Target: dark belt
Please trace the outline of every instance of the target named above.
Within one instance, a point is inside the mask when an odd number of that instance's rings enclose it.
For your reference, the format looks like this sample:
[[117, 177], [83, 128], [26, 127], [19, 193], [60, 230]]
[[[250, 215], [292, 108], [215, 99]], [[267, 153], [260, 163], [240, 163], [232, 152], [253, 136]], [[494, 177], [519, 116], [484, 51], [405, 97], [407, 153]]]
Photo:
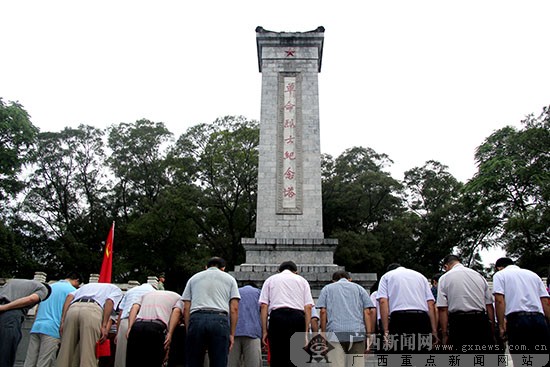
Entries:
[[534, 312], [521, 311], [517, 312], [513, 312], [505, 316], [508, 317], [527, 316], [543, 315], [543, 314], [539, 312]]
[[203, 309], [201, 310], [197, 310], [192, 312], [191, 314], [214, 314], [219, 315], [226, 316], [229, 314], [225, 311], [219, 310], [207, 310]]
[[100, 304], [92, 298], [88, 298], [84, 297], [85, 298], [81, 298], [74, 301], [75, 303], [77, 302], [90, 303], [94, 303], [98, 305]]
[[427, 314], [427, 312], [426, 311], [418, 310], [400, 310], [398, 311], [394, 311], [390, 314]]
[[136, 320], [136, 323], [140, 322], [145, 323], [152, 323], [160, 325], [166, 328], [167, 327], [165, 323], [161, 320], [157, 319], [140, 319]]
[[270, 314], [274, 312], [285, 312], [300, 313], [305, 316], [305, 312], [303, 310], [299, 309], [292, 308], [286, 307], [278, 307], [280, 308], [272, 309], [270, 313]]
[[474, 310], [470, 311], [459, 311], [451, 312], [448, 314], [452, 316], [473, 315], [484, 315], [485, 313], [484, 311]]

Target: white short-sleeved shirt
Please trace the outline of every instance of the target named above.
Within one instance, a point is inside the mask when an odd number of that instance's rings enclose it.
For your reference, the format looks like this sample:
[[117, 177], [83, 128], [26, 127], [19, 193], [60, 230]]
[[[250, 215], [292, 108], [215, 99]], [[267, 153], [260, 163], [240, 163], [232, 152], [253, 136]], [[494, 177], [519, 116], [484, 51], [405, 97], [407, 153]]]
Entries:
[[515, 265], [509, 265], [505, 268], [497, 272], [493, 278], [493, 293], [504, 295], [506, 304], [505, 313], [507, 315], [513, 312], [538, 312], [543, 313], [540, 297], [550, 297], [541, 278], [535, 273], [529, 270], [521, 268]]
[[439, 278], [438, 287], [437, 307], [448, 307], [448, 312], [451, 313], [460, 311], [464, 312], [471, 311], [484, 311], [487, 305], [493, 303], [493, 298], [487, 282], [482, 275], [477, 272], [458, 263]]
[[376, 297], [378, 301], [382, 298], [387, 298], [389, 303], [389, 312], [409, 310], [421, 310], [427, 312], [429, 311], [427, 301], [435, 301], [427, 279], [419, 272], [403, 267], [397, 267], [399, 268], [389, 271], [380, 278], [378, 292]]
[[71, 293], [74, 297], [73, 303], [82, 298], [90, 298], [94, 300], [103, 308], [105, 303], [108, 299], [112, 300], [115, 308], [119, 303], [122, 298], [123, 294], [119, 287], [115, 285], [108, 283], [89, 283], [84, 285], [75, 291]]
[[152, 291], [156, 291], [154, 287], [150, 283], [146, 283], [130, 289], [129, 289], [124, 296], [120, 303], [119, 307], [122, 311], [121, 315], [121, 319], [125, 319], [129, 317], [129, 314], [133, 304], [138, 302], [144, 294], [146, 294]]
[[284, 270], [283, 272], [270, 276], [263, 284], [259, 300], [259, 304], [267, 304], [269, 314], [273, 309], [284, 308], [289, 308], [303, 311], [306, 305], [314, 305], [309, 284], [305, 278], [288, 270]]

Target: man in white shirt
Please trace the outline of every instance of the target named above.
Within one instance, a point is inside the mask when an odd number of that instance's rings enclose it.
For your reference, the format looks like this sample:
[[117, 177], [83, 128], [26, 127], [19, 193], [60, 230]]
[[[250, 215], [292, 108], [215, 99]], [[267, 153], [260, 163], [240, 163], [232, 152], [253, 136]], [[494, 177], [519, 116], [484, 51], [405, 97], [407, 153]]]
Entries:
[[[431, 348], [433, 338], [437, 339], [434, 300], [427, 278], [415, 271], [401, 266], [400, 264], [395, 263], [389, 265], [386, 273], [380, 279], [377, 297], [379, 304], [382, 324], [384, 332], [385, 348], [390, 351], [400, 351], [415, 352], [425, 351]], [[405, 337], [413, 338], [408, 344], [402, 343]]]
[[[531, 271], [516, 266], [510, 258], [500, 258], [495, 262], [496, 273], [493, 278], [493, 291], [495, 298], [496, 311], [501, 338], [507, 337], [514, 364], [520, 366], [522, 354], [548, 353], [550, 349], [550, 330], [548, 324], [550, 320], [550, 306], [548, 302], [548, 293], [541, 278]], [[521, 349], [521, 354], [513, 352]]]
[[130, 310], [133, 304], [140, 299], [143, 295], [156, 290], [153, 284], [146, 283], [130, 289], [129, 289], [124, 296], [118, 307], [120, 312], [117, 324], [117, 334], [115, 339], [116, 343], [116, 351], [114, 367], [126, 367], [127, 338], [126, 336], [128, 329], [128, 319], [130, 314]]
[[[309, 284], [306, 279], [297, 274], [298, 270], [297, 265], [291, 261], [284, 261], [279, 267], [279, 273], [269, 277], [263, 284], [259, 300], [261, 312], [262, 328], [262, 341], [265, 346], [269, 342], [272, 367], [287, 366], [291, 365], [290, 358], [290, 339], [295, 332], [308, 332], [311, 316], [311, 309], [314, 304]], [[268, 324], [268, 314], [269, 316], [269, 327]]]
[[483, 276], [477, 272], [462, 265], [459, 258], [455, 255], [448, 255], [443, 260], [443, 266], [446, 272], [438, 279], [437, 306], [439, 314], [439, 321], [443, 337], [443, 344], [452, 344], [455, 352], [463, 352], [462, 345], [495, 345], [493, 323], [494, 317], [493, 298], [487, 282]]
[[119, 303], [123, 295], [119, 287], [109, 283], [88, 283], [67, 296], [63, 310], [60, 329], [61, 335], [61, 345], [57, 360], [57, 367], [73, 367], [80, 360], [80, 367], [97, 367], [96, 351], [96, 343], [105, 341], [108, 335], [110, 317], [114, 307]]

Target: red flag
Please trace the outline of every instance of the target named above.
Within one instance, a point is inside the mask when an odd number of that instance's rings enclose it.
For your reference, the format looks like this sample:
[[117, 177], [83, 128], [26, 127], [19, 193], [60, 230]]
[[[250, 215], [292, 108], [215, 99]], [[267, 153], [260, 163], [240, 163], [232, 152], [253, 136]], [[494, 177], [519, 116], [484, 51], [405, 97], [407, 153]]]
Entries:
[[98, 282], [101, 283], [111, 283], [112, 273], [112, 259], [113, 251], [114, 233], [115, 223], [114, 221], [107, 237], [105, 244], [105, 248], [103, 261]]

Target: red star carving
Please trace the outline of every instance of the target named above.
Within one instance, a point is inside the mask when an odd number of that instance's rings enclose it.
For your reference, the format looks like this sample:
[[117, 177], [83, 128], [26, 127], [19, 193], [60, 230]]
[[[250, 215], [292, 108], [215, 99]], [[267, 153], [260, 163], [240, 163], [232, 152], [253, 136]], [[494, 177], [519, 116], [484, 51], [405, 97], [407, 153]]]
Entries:
[[295, 55], [296, 50], [294, 49], [289, 49], [285, 51], [286, 53], [286, 57], [294, 57]]

